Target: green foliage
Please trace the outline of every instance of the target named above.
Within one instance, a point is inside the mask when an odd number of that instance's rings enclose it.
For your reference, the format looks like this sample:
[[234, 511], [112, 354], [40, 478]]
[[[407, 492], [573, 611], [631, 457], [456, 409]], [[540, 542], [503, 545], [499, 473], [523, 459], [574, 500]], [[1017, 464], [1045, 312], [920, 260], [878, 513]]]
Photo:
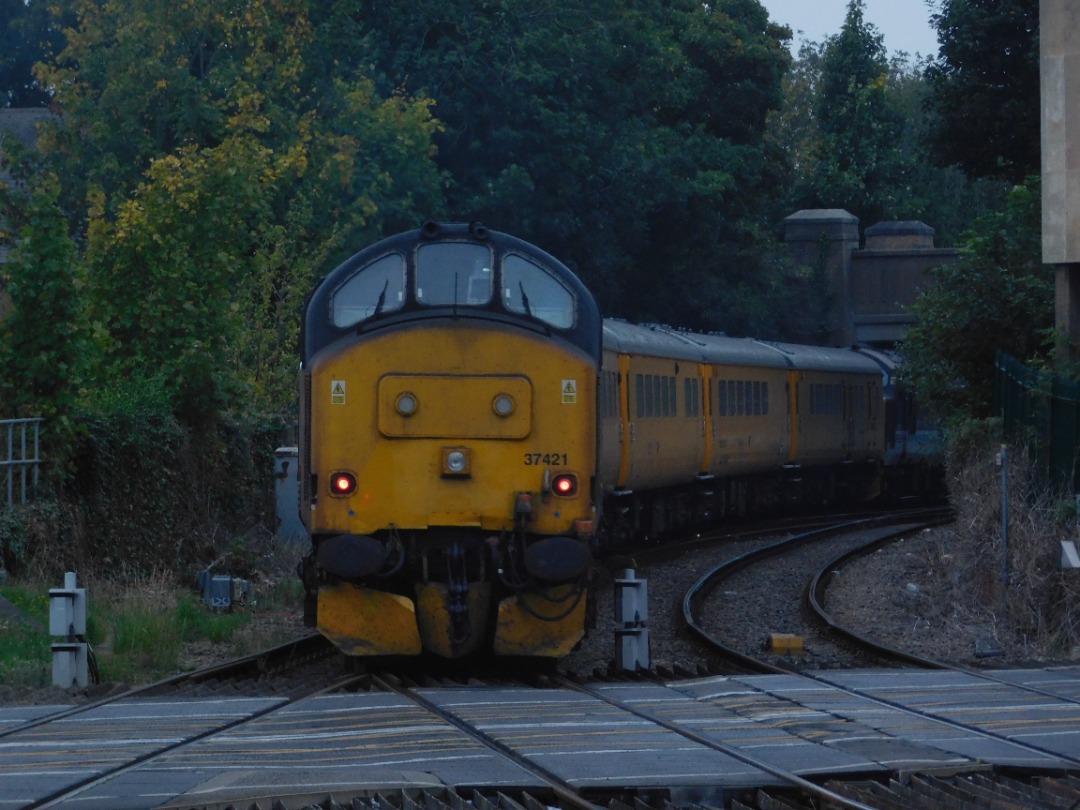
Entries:
[[1039, 0], [943, 0], [940, 12], [931, 16], [940, 44], [939, 56], [925, 71], [932, 90], [926, 101], [935, 114], [931, 142], [939, 165], [960, 165], [970, 176], [1003, 178], [1017, 184], [1040, 170]]
[[88, 0], [68, 0], [72, 22], [63, 52], [38, 69], [64, 114], [40, 139], [47, 163], [63, 181], [59, 202], [79, 224], [78, 243], [85, 246], [85, 295], [101, 363], [91, 370], [99, 385], [130, 379], [161, 385], [170, 409], [187, 424], [205, 425], [231, 406], [283, 412], [295, 406], [294, 377], [300, 307], [314, 280], [336, 258], [377, 237], [383, 228], [410, 225], [439, 208], [442, 179], [432, 160], [432, 137], [437, 128], [428, 102], [393, 93], [379, 97], [371, 81], [353, 71], [318, 72], [325, 54], [310, 23], [308, 0], [273, 0], [242, 8], [224, 8], [207, 0], [178, 4], [154, 0], [104, 5]]
[[104, 655], [101, 663], [103, 679], [127, 681], [160, 678], [179, 670], [181, 653], [185, 644], [200, 640], [216, 643], [227, 642], [251, 619], [250, 615], [238, 613], [225, 614], [213, 613], [192, 596], [184, 594], [169, 604], [156, 607], [145, 602], [126, 605], [112, 605], [104, 622], [110, 630], [111, 646], [108, 657]]
[[[69, 569], [88, 576], [116, 577], [129, 572], [147, 572], [161, 565], [190, 577], [216, 560], [226, 559], [247, 567], [233, 569], [238, 576], [249, 576], [258, 548], [270, 541], [274, 524], [273, 452], [281, 442], [283, 424], [277, 419], [221, 418], [212, 429], [197, 432], [181, 426], [158, 391], [138, 389], [133, 381], [131, 389], [112, 391], [92, 408], [79, 409], [72, 418], [83, 427], [74, 444], [68, 475], [57, 498], [41, 498], [2, 516], [0, 523], [0, 552], [9, 571], [56, 579]], [[232, 546], [254, 549], [244, 556], [232, 550]]]
[[64, 115], [40, 140], [47, 164], [63, 181], [58, 203], [71, 214], [77, 244], [85, 247], [85, 295], [99, 363], [91, 372], [98, 383], [131, 379], [162, 386], [171, 410], [187, 424], [206, 424], [231, 407], [284, 410], [294, 407], [293, 365], [301, 304], [314, 279], [364, 243], [432, 216], [483, 220], [538, 242], [573, 265], [602, 296], [607, 311], [639, 318], [779, 336], [785, 328], [775, 298], [783, 289], [766, 277], [764, 204], [779, 180], [761, 142], [767, 112], [779, 104], [780, 79], [789, 61], [783, 36], [757, 1], [612, 3], [590, 0], [583, 6], [503, 0], [480, 7], [454, 0], [377, 4], [275, 0], [235, 9], [203, 0], [180, 4], [149, 0], [117, 4], [67, 0], [60, 5], [70, 20], [63, 49], [37, 69]]
[[[260, 627], [259, 613], [249, 608], [228, 612], [213, 612], [187, 589], [178, 588], [173, 577], [159, 569], [115, 584], [93, 579], [79, 583], [88, 590], [87, 638], [104, 682], [148, 683], [192, 666], [182, 658], [186, 646], [194, 643], [215, 645], [223, 656], [240, 655], [282, 640], [271, 631]], [[0, 595], [24, 615], [20, 618], [16, 612], [0, 612], [0, 685], [41, 688], [50, 684], [51, 639], [47, 633], [49, 605], [47, 580], [30, 580], [0, 589]], [[289, 598], [286, 607], [295, 607], [298, 597], [294, 589], [266, 586], [266, 601], [271, 606]]]
[[[824, 132], [820, 114], [824, 104], [824, 72], [827, 53], [841, 42], [838, 36], [823, 43], [804, 43], [784, 81], [784, 103], [769, 119], [767, 142], [791, 171], [791, 179], [774, 198], [773, 216], [777, 221], [799, 209], [815, 207], [842, 208], [858, 215], [864, 228], [882, 220], [919, 220], [935, 228], [935, 244], [940, 247], [957, 245], [965, 229], [979, 216], [1002, 209], [1010, 184], [990, 178], [970, 179], [958, 166], [940, 167], [926, 159], [927, 142], [935, 118], [926, 110], [931, 89], [925, 74], [926, 62], [913, 61], [904, 53], [884, 63], [882, 52], [877, 51], [877, 61], [868, 62], [884, 72], [884, 85], [877, 84], [876, 93], [864, 94], [864, 101], [883, 105], [899, 128], [887, 127], [885, 131], [893, 133], [891, 141], [871, 129], [852, 133], [848, 144], [843, 129], [847, 119], [833, 115], [832, 124], [841, 131], [834, 136]], [[868, 47], [874, 51], [874, 30], [865, 31]], [[848, 45], [862, 41], [850, 32], [844, 42]], [[873, 167], [860, 181], [859, 166]], [[837, 149], [848, 158], [835, 157]], [[834, 89], [842, 91], [846, 88], [833, 83]], [[859, 158], [860, 144], [867, 148]], [[847, 171], [840, 169], [846, 159]]]
[[790, 123], [796, 135], [797, 157], [792, 208], [842, 208], [858, 216], [864, 227], [886, 219], [918, 218], [904, 199], [909, 193], [909, 180], [918, 159], [913, 151], [898, 149], [905, 124], [881, 35], [863, 18], [864, 0], [850, 0], [842, 29], [817, 50], [812, 46], [804, 47], [800, 59], [806, 63], [791, 80], [789, 97], [795, 96], [800, 104]]
[[437, 137], [439, 166], [452, 178], [447, 205], [451, 218], [476, 219], [536, 242], [569, 263], [599, 295], [604, 311], [632, 318], [724, 328], [741, 316], [734, 308], [741, 297], [766, 294], [760, 241], [763, 203], [772, 189], [771, 164], [761, 145], [766, 112], [779, 104], [780, 81], [790, 57], [780, 43], [787, 31], [769, 23], [764, 9], [755, 0], [723, 0], [717, 3], [588, 1], [576, 4], [510, 0], [481, 4], [439, 0], [369, 4], [340, 0], [319, 30], [329, 37], [361, 38], [349, 61], [359, 69], [371, 62], [383, 92], [402, 85], [408, 93], [431, 96], [444, 129]]
[[[12, 571], [26, 571], [38, 556], [43, 543], [50, 545], [56, 536], [59, 519], [59, 510], [56, 502], [43, 499], [24, 504], [18, 504], [12, 509], [0, 509], [0, 567]], [[55, 572], [63, 573], [64, 569], [60, 566]]]
[[51, 677], [51, 639], [41, 627], [47, 627], [49, 604], [45, 591], [18, 586], [0, 587], [0, 597], [6, 600], [25, 615], [25, 620], [5, 612], [0, 613], [0, 684], [11, 686], [38, 687], [47, 685]]
[[74, 244], [68, 235], [67, 222], [58, 205], [59, 184], [55, 175], [41, 174], [36, 177], [26, 210], [26, 217], [17, 246], [4, 268], [11, 309], [0, 323], [0, 402], [7, 417], [43, 416], [51, 420], [54, 431], [65, 428], [70, 412], [77, 399], [83, 376], [84, 331], [79, 290], [81, 285]]
[[33, 76], [33, 65], [47, 55], [61, 41], [61, 34], [57, 26], [52, 25], [46, 4], [40, 1], [30, 2], [26, 0], [0, 0], [0, 107], [38, 107], [48, 105], [51, 93]]
[[226, 404], [226, 347], [235, 343], [241, 324], [233, 315], [234, 300], [228, 293], [239, 286], [255, 236], [247, 223], [259, 221], [264, 194], [262, 181], [269, 171], [266, 153], [248, 139], [235, 139], [209, 150], [186, 150], [154, 161], [134, 198], [122, 204], [116, 220], [91, 229], [89, 251], [93, 281], [91, 314], [101, 332], [106, 376], [117, 380], [152, 368], [163, 382], [178, 414], [195, 424], [216, 413]]
[[990, 416], [993, 402], [994, 352], [999, 348], [1014, 356], [1029, 361], [1047, 355], [1046, 336], [1053, 324], [1054, 278], [1041, 262], [1041, 218], [1039, 183], [1034, 180], [1012, 191], [1005, 211], [980, 218], [969, 231], [959, 261], [932, 269], [933, 284], [919, 298], [912, 309], [917, 321], [904, 340], [905, 375], [916, 387], [923, 401], [936, 402], [952, 416], [979, 418]]

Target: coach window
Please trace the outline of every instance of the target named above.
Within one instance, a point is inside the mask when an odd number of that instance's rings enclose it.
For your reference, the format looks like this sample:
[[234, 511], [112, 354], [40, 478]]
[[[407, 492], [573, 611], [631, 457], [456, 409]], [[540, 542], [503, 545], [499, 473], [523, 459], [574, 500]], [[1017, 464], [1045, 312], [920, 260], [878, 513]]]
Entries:
[[684, 378], [684, 415], [690, 417], [694, 417], [698, 416], [700, 412], [699, 393], [699, 379]]
[[405, 285], [405, 258], [398, 254], [388, 254], [367, 265], [353, 275], [334, 291], [330, 303], [332, 324], [337, 327], [348, 327], [385, 312], [397, 310], [403, 306]]
[[492, 258], [489, 249], [483, 246], [463, 243], [438, 243], [421, 246], [418, 250], [416, 273], [416, 300], [422, 304], [432, 306], [483, 306], [490, 302], [492, 294]]
[[575, 320], [575, 302], [573, 294], [559, 281], [538, 265], [518, 255], [509, 255], [503, 260], [502, 275], [502, 288], [503, 304], [508, 311], [536, 318], [554, 327], [563, 329], [572, 328]]

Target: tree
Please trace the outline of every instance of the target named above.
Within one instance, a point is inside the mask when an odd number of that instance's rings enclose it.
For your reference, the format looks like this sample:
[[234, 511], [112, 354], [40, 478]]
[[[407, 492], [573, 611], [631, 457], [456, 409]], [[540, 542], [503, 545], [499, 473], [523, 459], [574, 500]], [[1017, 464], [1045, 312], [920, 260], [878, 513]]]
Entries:
[[913, 154], [898, 149], [905, 123], [894, 92], [892, 69], [886, 57], [883, 39], [873, 25], [864, 21], [864, 0], [850, 0], [841, 32], [827, 39], [816, 54], [812, 46], [803, 48], [802, 58], [807, 63], [793, 88], [804, 93], [809, 85], [813, 95], [812, 110], [804, 106], [799, 130], [803, 152], [796, 167], [794, 203], [797, 208], [845, 208], [869, 226], [884, 219], [917, 218], [917, 207], [907, 193], [910, 176], [916, 163]]
[[969, 231], [959, 261], [932, 270], [933, 283], [912, 306], [916, 321], [903, 342], [904, 370], [924, 401], [936, 403], [950, 414], [984, 418], [992, 414], [995, 349], [1001, 349], [1025, 361], [1048, 357], [1053, 318], [1054, 280], [1041, 263], [1041, 226], [1040, 195], [1037, 180], [1013, 189], [1004, 211], [980, 217]]
[[69, 415], [78, 398], [84, 370], [85, 329], [80, 296], [81, 280], [74, 242], [68, 236], [67, 222], [58, 205], [59, 182], [55, 175], [46, 173], [36, 176], [30, 193], [19, 243], [4, 266], [6, 291], [10, 306], [0, 323], [0, 400], [6, 417], [49, 417], [52, 436], [61, 437], [70, 431]]
[[1039, 83], [1038, 0], [943, 0], [941, 11], [930, 18], [938, 32], [939, 56], [926, 71], [932, 90], [928, 102], [937, 117], [932, 142], [937, 161], [942, 165], [958, 164], [971, 176], [1003, 178], [1017, 184], [1040, 170], [1040, 100]]
[[764, 202], [775, 186], [762, 140], [766, 112], [779, 103], [780, 81], [789, 58], [781, 43], [785, 30], [771, 24], [758, 0], [612, 2], [592, 0], [570, 5], [552, 0], [493, 0], [479, 5], [461, 0], [391, 0], [378, 4], [341, 0], [326, 15], [327, 36], [346, 36], [354, 42], [352, 65], [373, 63], [383, 93], [402, 86], [408, 94], [430, 96], [444, 131], [437, 137], [439, 165], [451, 179], [447, 209], [454, 219], [477, 219], [532, 240], [567, 261], [599, 295], [607, 313], [715, 328], [735, 320], [731, 288], [761, 283], [761, 259], [750, 246], [759, 230]]
[[918, 219], [934, 227], [936, 245], [940, 247], [959, 245], [965, 232], [978, 217], [1003, 210], [1012, 184], [997, 178], [985, 177], [970, 177], [957, 165], [939, 166], [927, 158], [934, 117], [927, 109], [927, 101], [932, 89], [925, 75], [928, 59], [921, 63], [913, 63], [902, 57], [896, 57], [890, 63], [890, 92], [904, 123], [897, 147], [905, 156], [901, 184], [893, 192], [894, 205], [889, 212], [893, 219]]
[[[852, 134], [843, 132], [851, 118], [833, 117], [834, 135], [825, 131], [822, 113], [833, 109], [825, 97], [824, 69], [829, 48], [836, 49], [838, 38], [823, 43], [804, 42], [784, 81], [784, 103], [769, 119], [768, 142], [789, 168], [791, 181], [779, 185], [785, 190], [776, 195], [773, 218], [778, 221], [799, 208], [816, 207], [844, 208], [860, 215], [864, 228], [880, 220], [921, 220], [934, 228], [937, 246], [956, 246], [964, 232], [978, 216], [1001, 209], [1011, 184], [995, 178], [970, 178], [957, 166], [939, 166], [926, 158], [934, 117], [926, 104], [931, 88], [925, 72], [930, 59], [913, 60], [905, 53], [877, 63], [884, 85], [879, 101], [884, 101], [896, 125], [883, 130], [892, 134], [888, 140], [874, 135], [872, 127]], [[840, 171], [841, 159], [833, 151], [847, 152], [850, 167], [869, 165], [866, 157], [857, 157], [862, 144], [873, 150], [864, 153], [889, 170], [866, 175], [877, 182], [860, 189], [842, 181], [856, 176]], [[871, 208], [861, 208], [860, 199], [870, 202]]]
[[64, 116], [41, 141], [49, 163], [65, 181], [64, 199], [87, 255], [86, 297], [103, 364], [97, 374], [116, 383], [162, 391], [171, 406], [190, 420], [201, 420], [238, 403], [269, 410], [286, 410], [295, 398], [294, 372], [300, 307], [315, 277], [338, 259], [389, 230], [415, 224], [422, 214], [441, 207], [441, 179], [432, 160], [432, 136], [438, 128], [426, 100], [376, 93], [373, 83], [360, 74], [317, 75], [323, 56], [310, 21], [308, 0], [272, 0], [233, 8], [203, 0], [178, 5], [157, 0], [104, 5], [88, 0], [70, 0], [76, 22], [58, 61], [41, 69]]
[[44, 0], [0, 0], [0, 107], [36, 107], [48, 105], [52, 94], [33, 75], [33, 66], [57, 49], [63, 39], [58, 26], [53, 24]]

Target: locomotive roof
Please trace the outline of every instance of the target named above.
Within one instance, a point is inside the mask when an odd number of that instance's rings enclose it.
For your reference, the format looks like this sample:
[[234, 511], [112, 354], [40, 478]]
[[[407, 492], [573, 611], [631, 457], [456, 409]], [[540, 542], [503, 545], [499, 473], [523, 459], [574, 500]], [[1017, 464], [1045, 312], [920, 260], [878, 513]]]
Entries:
[[[301, 342], [304, 363], [309, 363], [315, 354], [334, 342], [354, 340], [381, 329], [412, 327], [417, 322], [435, 319], [476, 322], [487, 321], [520, 326], [556, 340], [564, 340], [578, 347], [598, 362], [600, 351], [600, 315], [594, 296], [567, 266], [537, 246], [510, 235], [489, 229], [478, 223], [426, 223], [421, 228], [391, 236], [366, 247], [340, 264], [315, 286], [305, 305]], [[484, 269], [486, 273], [496, 268], [501, 279], [505, 258], [524, 258], [538, 273], [566, 291], [566, 309], [572, 309], [569, 325], [542, 317], [533, 288], [528, 291], [535, 309], [531, 309], [524, 286], [520, 288], [524, 307], [506, 306], [500, 295], [491, 295], [479, 303], [457, 298], [458, 282], [452, 266], [447, 271], [454, 298], [443, 301], [434, 298], [430, 304], [421, 299], [417, 280], [421, 251], [437, 243], [485, 246], [496, 262]], [[383, 294], [353, 305], [358, 311], [367, 306], [368, 313], [343, 323], [336, 321], [333, 312], [334, 295], [348, 283], [374, 266], [385, 256], [400, 259], [397, 306], [382, 306], [389, 281], [383, 283]], [[380, 276], [372, 290], [378, 292]]]
[[603, 324], [603, 345], [605, 350], [637, 355], [654, 356], [714, 364], [724, 363], [750, 366], [824, 371], [880, 374], [882, 370], [873, 360], [851, 349], [822, 347], [763, 341], [750, 338], [736, 338], [724, 335], [693, 333], [659, 325], [637, 325], [606, 318]]

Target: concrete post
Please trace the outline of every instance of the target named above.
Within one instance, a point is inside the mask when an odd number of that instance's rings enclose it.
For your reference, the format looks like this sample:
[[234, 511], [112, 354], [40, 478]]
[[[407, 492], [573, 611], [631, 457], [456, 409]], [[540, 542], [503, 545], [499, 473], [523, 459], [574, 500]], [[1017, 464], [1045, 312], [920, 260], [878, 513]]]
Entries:
[[625, 569], [623, 577], [615, 580], [615, 592], [614, 607], [616, 627], [615, 663], [617, 668], [627, 670], [647, 669], [650, 665], [650, 647], [649, 642], [647, 580], [636, 578], [634, 569]]
[[1080, 359], [1080, 276], [1080, 105], [1074, 102], [1080, 92], [1080, 40], [1075, 35], [1080, 28], [1080, 6], [1073, 0], [1040, 0], [1040, 19], [1042, 139], [1042, 232], [1043, 262], [1055, 266], [1055, 326], [1068, 340], [1059, 350], [1058, 362], [1064, 364]]
[[88, 646], [84, 640], [86, 631], [87, 605], [85, 589], [77, 588], [76, 573], [66, 572], [64, 588], [50, 589], [50, 635], [63, 640], [52, 643], [52, 684], [62, 688], [85, 688], [88, 684]]

